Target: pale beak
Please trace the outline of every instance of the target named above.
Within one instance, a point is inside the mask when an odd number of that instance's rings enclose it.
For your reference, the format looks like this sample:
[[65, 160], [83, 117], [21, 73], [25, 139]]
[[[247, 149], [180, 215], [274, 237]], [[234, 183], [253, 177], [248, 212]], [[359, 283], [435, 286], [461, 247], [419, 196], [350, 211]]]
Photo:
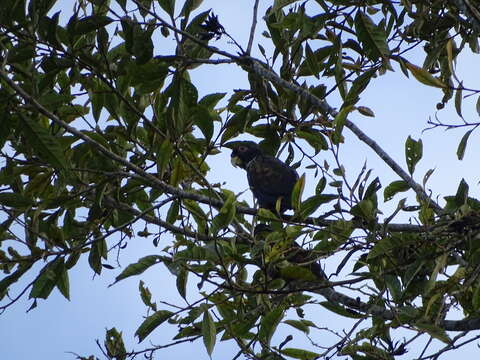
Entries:
[[231, 156], [231, 164], [235, 167], [242, 167], [243, 163], [241, 159], [237, 156], [233, 156], [232, 158]]

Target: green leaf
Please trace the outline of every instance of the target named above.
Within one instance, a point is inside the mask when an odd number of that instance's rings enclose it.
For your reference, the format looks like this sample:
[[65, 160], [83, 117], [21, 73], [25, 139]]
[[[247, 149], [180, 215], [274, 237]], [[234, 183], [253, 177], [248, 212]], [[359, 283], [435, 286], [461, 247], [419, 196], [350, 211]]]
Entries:
[[421, 139], [417, 141], [413, 139], [409, 136], [406, 141], [405, 146], [405, 153], [407, 166], [410, 174], [413, 174], [416, 165], [423, 156], [423, 143]]
[[157, 153], [157, 167], [158, 175], [161, 179], [167, 168], [169, 163], [172, 158], [173, 149], [173, 145], [170, 140], [171, 139], [166, 138], [161, 144]]
[[0, 193], [0, 204], [4, 206], [10, 207], [21, 210], [21, 209], [25, 209], [34, 205], [35, 203], [32, 199], [23, 195], [16, 193], [8, 193], [4, 192], [6, 193]]
[[186, 293], [188, 276], [189, 272], [183, 267], [177, 272], [176, 277], [176, 286], [179, 293], [185, 300], [186, 298]]
[[455, 94], [455, 108], [458, 115], [463, 119], [461, 106], [462, 104], [463, 97], [462, 96], [462, 90], [463, 85], [462, 82], [460, 82], [459, 87], [456, 91]]
[[442, 81], [430, 74], [427, 70], [405, 61], [405, 65], [410, 71], [417, 80], [422, 83], [429, 86], [440, 88], [445, 88], [446, 86]]
[[115, 279], [114, 284], [123, 279], [133, 276], [139, 275], [152, 266], [159, 263], [161, 259], [161, 257], [157, 255], [150, 255], [141, 258], [135, 263], [128, 265]]
[[214, 120], [210, 112], [206, 107], [200, 106], [196, 106], [193, 110], [192, 114], [192, 118], [194, 123], [201, 131], [205, 137], [205, 138], [209, 143], [213, 135], [214, 129]]
[[472, 298], [472, 305], [474, 310], [476, 311], [480, 310], [480, 284], [478, 285], [477, 285], [474, 291]]
[[465, 204], [468, 198], [469, 188], [469, 186], [463, 178], [462, 178], [457, 189], [457, 191], [455, 197], [455, 201], [458, 206]]
[[57, 275], [56, 287], [64, 297], [68, 300], [70, 300], [69, 295], [69, 281], [68, 272], [63, 260], [62, 258], [62, 260], [58, 265], [55, 271]]
[[277, 307], [271, 311], [264, 316], [262, 318], [260, 322], [260, 328], [258, 334], [259, 340], [268, 345], [269, 345], [272, 337], [275, 332], [278, 325], [282, 319], [284, 315], [284, 309], [281, 307]]
[[180, 14], [181, 17], [188, 17], [192, 11], [193, 11], [200, 6], [203, 1], [204, 0], [186, 0]]
[[152, 303], [151, 298], [151, 293], [148, 287], [145, 286], [143, 281], [141, 279], [139, 282], [139, 289], [141, 298], [144, 304], [154, 311], [158, 311], [155, 303]]
[[423, 321], [419, 321], [414, 324], [415, 328], [419, 329], [418, 330], [427, 332], [429, 335], [445, 343], [446, 344], [452, 344], [452, 340], [449, 337], [445, 330], [437, 326], [432, 323], [427, 323]]
[[169, 14], [172, 18], [174, 14], [175, 4], [175, 0], [158, 0], [158, 2], [162, 9]]
[[409, 191], [410, 187], [406, 182], [402, 180], [397, 180], [399, 181], [394, 181], [387, 186], [384, 191], [384, 201], [386, 202], [392, 199], [394, 195], [395, 195], [400, 192]]
[[53, 167], [62, 170], [67, 169], [67, 162], [64, 156], [64, 151], [57, 138], [51, 135], [49, 131], [37, 121], [30, 118], [21, 117], [24, 125], [23, 132], [30, 147], [32, 147], [37, 153], [39, 157]]
[[109, 358], [117, 360], [125, 360], [127, 356], [126, 355], [126, 351], [124, 343], [122, 337], [122, 333], [117, 331], [114, 327], [106, 331], [104, 344]]
[[285, 320], [283, 322], [305, 333], [305, 334], [309, 334], [309, 324], [302, 320]]
[[297, 348], [287, 348], [279, 350], [281, 354], [291, 357], [295, 359], [308, 360], [314, 360], [320, 358], [321, 354]]
[[9, 275], [3, 278], [0, 282], [0, 300], [4, 296], [10, 285], [11, 285], [18, 281], [22, 275], [26, 273], [31, 267], [31, 265], [20, 265], [18, 269], [16, 271]]
[[139, 337], [139, 343], [143, 341], [148, 335], [160, 325], [171, 317], [173, 314], [172, 312], [165, 310], [161, 310], [156, 312], [152, 315], [147, 317], [136, 331], [134, 335]]
[[303, 139], [307, 141], [309, 145], [313, 147], [315, 150], [315, 154], [316, 154], [322, 150], [328, 150], [328, 143], [323, 134], [319, 131], [313, 129], [309, 129], [307, 130], [296, 130], [295, 133], [298, 137]]
[[386, 58], [390, 53], [387, 42], [387, 36], [383, 28], [374, 24], [370, 17], [361, 11], [357, 11], [355, 18], [355, 29], [359, 40], [367, 56], [372, 60], [377, 60], [379, 57]]
[[[62, 275], [62, 267], [64, 271], [65, 269], [64, 262], [63, 258], [58, 258], [48, 263], [41, 271], [39, 275], [34, 282], [30, 293], [29, 298], [40, 298], [47, 299], [53, 289], [57, 284], [58, 280]], [[67, 293], [68, 296], [68, 290]]]
[[321, 205], [329, 202], [334, 200], [338, 198], [338, 195], [328, 194], [319, 194], [310, 197], [301, 203], [299, 208], [297, 214], [300, 219], [305, 219], [318, 209]]
[[297, 211], [300, 207], [301, 203], [301, 198], [304, 190], [305, 184], [305, 174], [301, 174], [303, 175], [297, 180], [292, 191], [292, 195], [291, 199], [293, 208]]
[[[354, 80], [350, 89], [347, 95], [343, 106], [355, 105], [358, 101], [360, 99], [359, 95], [366, 89], [372, 77], [374, 77], [376, 73], [376, 69], [370, 69], [359, 76]], [[360, 111], [361, 112], [360, 108], [356, 108]]]
[[102, 239], [97, 239], [91, 246], [91, 248], [89, 254], [88, 260], [90, 267], [96, 272], [94, 273], [100, 274], [102, 269], [101, 258], [106, 258], [107, 254], [106, 256], [107, 248], [105, 238], [100, 238]]
[[204, 314], [202, 322], [202, 335], [204, 344], [208, 353], [210, 357], [212, 353], [215, 345], [216, 339], [216, 327], [214, 322], [209, 312], [210, 311], [205, 311]]
[[366, 316], [362, 314], [355, 312], [355, 311], [327, 301], [323, 301], [325, 302], [320, 302], [320, 306], [321, 305], [327, 309], [337, 314], [345, 317], [358, 319], [359, 318], [363, 318]]
[[210, 230], [212, 235], [215, 236], [222, 229], [226, 228], [231, 223], [235, 216], [236, 212], [236, 202], [235, 195], [232, 193], [230, 191], [224, 204], [217, 215], [213, 218]]
[[92, 32], [109, 24], [113, 22], [113, 19], [103, 15], [93, 15], [81, 19], [76, 21], [72, 25], [68, 27], [70, 33], [76, 35], [83, 35]]
[[307, 66], [309, 67], [310, 73], [316, 77], [318, 80], [319, 76], [318, 75], [320, 71], [319, 63], [316, 58], [315, 54], [312, 50], [307, 41], [305, 48], [305, 54]]
[[464, 134], [458, 146], [457, 151], [457, 157], [459, 160], [463, 160], [465, 153], [466, 148], [468, 140], [470, 136], [473, 131], [473, 129], [471, 129]]

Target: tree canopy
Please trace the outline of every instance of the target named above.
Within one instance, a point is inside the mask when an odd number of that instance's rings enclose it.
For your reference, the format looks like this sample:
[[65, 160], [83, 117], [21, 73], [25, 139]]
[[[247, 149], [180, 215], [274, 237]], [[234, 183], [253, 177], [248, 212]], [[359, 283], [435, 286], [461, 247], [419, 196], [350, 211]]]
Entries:
[[[406, 137], [404, 150], [406, 169], [352, 118], [359, 116], [373, 117], [376, 110], [361, 103], [361, 94], [387, 73], [398, 72], [415, 79], [439, 96], [435, 111], [453, 106], [459, 119], [448, 124], [434, 119], [425, 126], [464, 130], [456, 155], [462, 161], [470, 137], [480, 123], [463, 119], [463, 99], [479, 94], [480, 90], [465, 87], [455, 70], [458, 56], [467, 51], [477, 54], [480, 31], [480, 6], [473, 0], [401, 1], [285, 0], [245, 2], [245, 11], [252, 12], [250, 24], [227, 24], [200, 0], [76, 0], [66, 4], [56, 0], [1, 0], [0, 5], [0, 263], [4, 274], [0, 282], [0, 312], [7, 312], [26, 296], [34, 309], [56, 289], [68, 300], [70, 296], [69, 272], [85, 256], [96, 277], [114, 271], [116, 281], [139, 281], [139, 294], [145, 306], [145, 317], [139, 317], [135, 336], [143, 348], [129, 349], [120, 329], [108, 328], [97, 354], [78, 354], [79, 359], [105, 358], [123, 360], [141, 356], [161, 359], [162, 347], [148, 344], [164, 326], [177, 329], [169, 346], [191, 341], [212, 356], [219, 341], [230, 341], [236, 349], [230, 358], [263, 359], [328, 359], [339, 355], [355, 359], [391, 359], [406, 354], [423, 359], [436, 359], [479, 339], [480, 319], [480, 201], [469, 193], [469, 184], [463, 179], [454, 194], [440, 194], [426, 185], [434, 169], [424, 174], [414, 173], [423, 153], [423, 140]], [[229, 150], [233, 142], [247, 139], [256, 141], [267, 155], [278, 156], [301, 174], [291, 193], [293, 210], [284, 214], [256, 207], [224, 183], [211, 183], [208, 176], [229, 170], [211, 166], [213, 157]], [[337, 154], [354, 137], [387, 165], [397, 177], [393, 182], [382, 182], [382, 173], [365, 166], [354, 175]], [[204, 68], [240, 69], [250, 85], [244, 89], [231, 82], [229, 91], [200, 95], [202, 86], [191, 74]], [[142, 278], [146, 270], [175, 278], [178, 295], [186, 300], [181, 306], [161, 302], [161, 294], [152, 293]], [[311, 310], [354, 320], [353, 325], [328, 345], [314, 337], [328, 325], [312, 322]], [[129, 251], [128, 243], [137, 236], [153, 243], [155, 249], [132, 264], [122, 264], [122, 254]], [[291, 345], [292, 334], [279, 341], [275, 336], [281, 325], [308, 339], [302, 346]], [[245, 44], [231, 35], [233, 25], [250, 29]], [[335, 263], [334, 270], [325, 271], [324, 262]], [[480, 113], [480, 97], [475, 108]]]

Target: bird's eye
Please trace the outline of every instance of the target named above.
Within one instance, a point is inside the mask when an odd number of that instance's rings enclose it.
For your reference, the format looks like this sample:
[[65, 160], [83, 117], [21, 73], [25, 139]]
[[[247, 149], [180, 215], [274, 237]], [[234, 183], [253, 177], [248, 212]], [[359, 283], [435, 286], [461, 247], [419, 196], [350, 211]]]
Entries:
[[239, 146], [238, 150], [241, 152], [245, 152], [246, 151], [246, 147], [244, 146]]

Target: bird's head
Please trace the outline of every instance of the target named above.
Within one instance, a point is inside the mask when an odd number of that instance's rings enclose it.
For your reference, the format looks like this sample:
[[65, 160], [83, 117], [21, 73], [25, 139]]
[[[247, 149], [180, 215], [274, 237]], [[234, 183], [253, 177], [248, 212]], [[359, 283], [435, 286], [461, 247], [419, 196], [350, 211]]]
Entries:
[[235, 142], [231, 142], [228, 147], [232, 148], [231, 158], [231, 162], [234, 166], [238, 166], [244, 169], [246, 168], [247, 164], [257, 156], [262, 154], [262, 151], [258, 144], [251, 141], [237, 141]]

